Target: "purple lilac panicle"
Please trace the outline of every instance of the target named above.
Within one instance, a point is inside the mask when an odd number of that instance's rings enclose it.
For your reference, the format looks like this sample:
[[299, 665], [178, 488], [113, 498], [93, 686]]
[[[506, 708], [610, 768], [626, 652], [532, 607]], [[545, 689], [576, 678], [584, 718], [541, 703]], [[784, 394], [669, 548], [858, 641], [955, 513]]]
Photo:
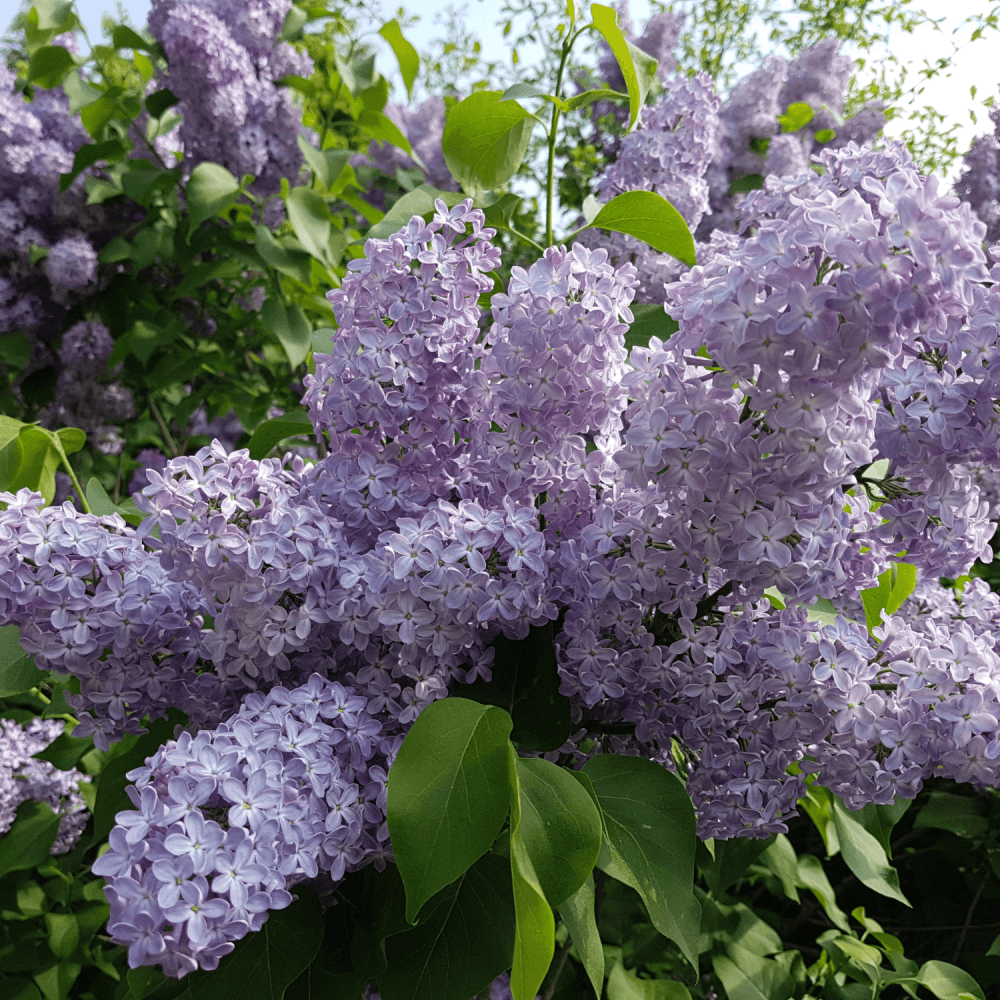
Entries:
[[0, 837], [9, 830], [15, 819], [17, 809], [23, 802], [31, 800], [46, 803], [61, 817], [57, 836], [50, 853], [54, 855], [66, 853], [75, 846], [87, 822], [88, 813], [79, 789], [81, 782], [89, 782], [90, 778], [76, 769], [60, 770], [47, 761], [33, 759], [33, 755], [43, 750], [62, 733], [64, 723], [60, 720], [35, 718], [23, 726], [9, 719], [0, 719]]

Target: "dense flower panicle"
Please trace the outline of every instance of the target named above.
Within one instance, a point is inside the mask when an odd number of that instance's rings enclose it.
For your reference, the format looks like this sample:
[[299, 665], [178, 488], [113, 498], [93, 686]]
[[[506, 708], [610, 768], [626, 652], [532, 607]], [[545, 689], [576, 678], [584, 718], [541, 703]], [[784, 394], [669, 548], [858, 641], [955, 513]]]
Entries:
[[[678, 74], [666, 78], [663, 92], [654, 106], [643, 108], [638, 127], [621, 141], [618, 157], [598, 180], [598, 200], [604, 204], [619, 194], [634, 190], [650, 190], [668, 199], [694, 231], [709, 208], [709, 187], [706, 176], [710, 166], [720, 156], [719, 143], [721, 125], [718, 113], [720, 103], [708, 74], [700, 73], [693, 77]], [[659, 252], [632, 236], [588, 229], [581, 235], [586, 245], [606, 247], [614, 264], [632, 262], [637, 269], [639, 281], [635, 299], [641, 302], [663, 302], [665, 285], [676, 278], [683, 266], [673, 257]]]
[[277, 86], [278, 79], [290, 74], [310, 76], [313, 61], [288, 43], [277, 41], [292, 0], [154, 0], [148, 21], [149, 30], [166, 53], [169, 67], [161, 82], [179, 98], [183, 121], [178, 131], [188, 169], [203, 161], [222, 164], [238, 177], [249, 173], [255, 175], [254, 191], [265, 196], [279, 190], [281, 177], [295, 180], [304, 162], [296, 141], [303, 130], [288, 89]]
[[57, 379], [53, 401], [41, 415], [42, 421], [51, 427], [72, 426], [85, 430], [92, 445], [105, 454], [119, 454], [125, 443], [118, 430], [118, 426], [136, 415], [132, 391], [118, 382], [109, 382], [108, 360], [115, 345], [108, 329], [98, 321], [80, 321], [64, 333], [58, 355], [61, 370]]
[[198, 967], [214, 969], [236, 941], [263, 926], [270, 910], [286, 908], [292, 900], [289, 888], [324, 871], [335, 882], [368, 862], [383, 863], [389, 852], [385, 812], [387, 771], [400, 741], [382, 737], [380, 724], [368, 711], [368, 703], [349, 689], [313, 674], [304, 685], [247, 696], [238, 712], [215, 728], [179, 735], [129, 775], [136, 787], [127, 789], [136, 809], [118, 812], [108, 851], [95, 862], [92, 870], [107, 879], [106, 894], [111, 905], [108, 932], [129, 947], [129, 967], [161, 964], [165, 973], [179, 978]]
[[990, 109], [990, 116], [994, 124], [994, 132], [977, 137], [964, 157], [965, 168], [955, 183], [954, 190], [957, 195], [969, 204], [978, 217], [987, 227], [986, 242], [992, 244], [1000, 240], [1000, 116], [995, 109]]
[[43, 750], [62, 733], [64, 723], [60, 720], [34, 718], [24, 725], [0, 717], [0, 837], [14, 824], [17, 808], [25, 801], [35, 801], [47, 804], [61, 817], [57, 836], [50, 853], [54, 855], [66, 853], [74, 848], [87, 822], [88, 812], [79, 788], [81, 782], [89, 782], [90, 778], [76, 769], [60, 770], [47, 761], [33, 759], [33, 755]]

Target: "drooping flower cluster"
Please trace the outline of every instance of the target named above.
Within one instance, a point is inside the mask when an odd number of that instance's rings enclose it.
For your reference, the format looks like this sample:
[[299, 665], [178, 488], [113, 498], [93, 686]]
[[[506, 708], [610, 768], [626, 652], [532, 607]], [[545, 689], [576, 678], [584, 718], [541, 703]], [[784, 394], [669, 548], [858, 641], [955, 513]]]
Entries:
[[279, 190], [281, 177], [294, 181], [304, 162], [296, 141], [303, 130], [289, 90], [277, 85], [278, 79], [290, 74], [310, 76], [313, 61], [287, 43], [278, 40], [292, 0], [153, 0], [147, 27], [166, 54], [170, 67], [160, 82], [179, 98], [183, 121], [178, 132], [188, 169], [204, 161], [221, 164], [238, 177], [251, 173], [256, 179], [252, 189], [263, 196]]
[[1000, 240], [1000, 140], [1000, 112], [995, 108], [990, 108], [990, 116], [994, 124], [994, 132], [977, 137], [963, 158], [965, 167], [955, 184], [955, 191], [972, 209], [987, 228], [985, 240], [991, 245]]
[[125, 442], [116, 425], [123, 423], [135, 415], [134, 399], [131, 390], [117, 382], [109, 382], [108, 360], [115, 345], [107, 328], [98, 321], [80, 321], [64, 333], [58, 353], [61, 370], [57, 380], [54, 400], [41, 417], [51, 427], [72, 426], [85, 430], [92, 446], [106, 455], [120, 454]]
[[380, 737], [381, 726], [368, 712], [367, 701], [349, 689], [314, 674], [303, 686], [247, 696], [238, 712], [216, 728], [170, 741], [129, 778], [137, 783], [129, 791], [136, 809], [119, 812], [108, 850], [92, 868], [108, 879], [106, 894], [111, 905], [108, 932], [129, 947], [129, 966], [161, 964], [166, 974], [179, 977], [199, 967], [212, 970], [238, 939], [262, 927], [270, 910], [283, 908], [293, 900], [287, 889], [323, 870], [338, 882], [346, 872], [386, 855], [388, 834], [385, 822], [386, 773], [400, 741]]
[[14, 822], [18, 807], [25, 801], [35, 801], [47, 804], [60, 819], [58, 833], [49, 854], [65, 854], [75, 846], [87, 822], [88, 812], [79, 788], [81, 782], [90, 782], [90, 777], [73, 768], [62, 771], [47, 761], [34, 759], [33, 755], [43, 750], [62, 733], [65, 724], [60, 720], [35, 718], [22, 725], [10, 719], [0, 717], [0, 836], [7, 832]]

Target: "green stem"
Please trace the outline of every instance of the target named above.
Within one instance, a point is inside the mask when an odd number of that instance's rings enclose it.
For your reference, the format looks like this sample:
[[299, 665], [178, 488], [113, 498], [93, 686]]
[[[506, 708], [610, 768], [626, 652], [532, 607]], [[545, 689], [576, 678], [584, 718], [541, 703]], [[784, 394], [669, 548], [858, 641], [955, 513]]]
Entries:
[[[554, 178], [556, 147], [558, 131], [558, 125], [561, 112], [558, 105], [553, 104], [551, 121], [548, 139], [548, 155], [546, 189], [546, 221], [545, 242], [547, 246], [552, 246], [554, 242]], [[555, 97], [559, 98], [564, 70], [574, 40], [576, 36], [571, 34], [563, 44], [553, 92]]]
[[180, 453], [158, 408], [151, 394], [148, 398], [149, 405], [155, 419], [164, 438], [166, 444], [172, 453], [171, 457], [177, 457]]
[[51, 437], [63, 465], [66, 469], [71, 479], [74, 488], [81, 502], [83, 509], [86, 513], [92, 514], [93, 512], [88, 502], [84, 491], [81, 486], [73, 468], [57, 434], [52, 433]]
[[569, 954], [570, 942], [568, 938], [561, 950], [559, 957], [553, 970], [553, 974], [548, 988], [545, 993], [543, 1000], [552, 1000], [561, 975], [564, 970]]

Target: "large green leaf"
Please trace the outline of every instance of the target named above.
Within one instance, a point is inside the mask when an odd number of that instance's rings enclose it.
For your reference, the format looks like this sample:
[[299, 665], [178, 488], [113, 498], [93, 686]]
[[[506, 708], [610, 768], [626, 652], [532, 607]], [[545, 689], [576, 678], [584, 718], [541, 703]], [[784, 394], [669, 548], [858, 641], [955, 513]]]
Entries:
[[657, 979], [641, 979], [626, 970], [619, 960], [612, 968], [608, 977], [607, 988], [607, 1000], [690, 1000], [690, 993], [683, 983], [675, 980]]
[[442, 140], [442, 149], [449, 169], [465, 191], [486, 191], [501, 187], [508, 182], [524, 159], [536, 118], [515, 100], [501, 101], [502, 93], [498, 91], [485, 91], [471, 94], [452, 109], [447, 119]]
[[883, 610], [890, 615], [896, 612], [916, 587], [916, 567], [906, 563], [894, 563], [878, 577], [879, 582], [876, 587], [863, 590], [861, 594], [866, 618], [866, 623], [870, 633], [875, 627], [883, 626], [882, 615]]
[[511, 794], [517, 794], [519, 820], [516, 836], [524, 846], [545, 897], [551, 906], [557, 906], [576, 892], [591, 875], [601, 847], [602, 829], [600, 813], [585, 789], [569, 772], [543, 759], [514, 757], [517, 783]]
[[560, 681], [557, 666], [552, 622], [541, 626], [532, 626], [524, 639], [514, 640], [500, 635], [493, 641], [494, 657], [491, 681], [478, 680], [463, 689], [463, 696], [482, 703], [496, 705], [509, 713], [513, 720], [512, 741], [527, 749], [545, 752], [559, 749], [569, 737], [572, 729], [569, 699], [559, 693]]
[[876, 837], [869, 833], [847, 809], [839, 798], [833, 797], [833, 817], [842, 856], [856, 877], [865, 885], [872, 890], [909, 906], [910, 904], [901, 891], [897, 872], [890, 864], [885, 850]]
[[541, 986], [554, 954], [555, 940], [555, 926], [554, 915], [543, 890], [528, 849], [520, 834], [521, 819], [518, 759], [512, 746], [508, 746], [511, 790], [510, 859], [516, 924], [510, 983], [513, 1000], [533, 1000]]
[[353, 153], [349, 150], [335, 149], [320, 151], [310, 144], [302, 134], [298, 138], [298, 145], [308, 164], [316, 176], [327, 189], [331, 188], [344, 169]]
[[37, 49], [30, 58], [27, 77], [28, 81], [46, 89], [57, 87], [75, 64], [73, 57], [66, 47], [58, 45], [48, 45]]
[[701, 870], [713, 894], [718, 896], [739, 879], [746, 871], [771, 844], [774, 840], [773, 836], [766, 839], [744, 838], [738, 837], [724, 841], [714, 841], [715, 852], [711, 862], [700, 864]]
[[330, 253], [331, 247], [332, 223], [330, 214], [323, 197], [314, 190], [305, 186], [291, 189], [286, 199], [286, 206], [289, 220], [296, 235], [304, 248], [315, 258], [325, 265], [330, 265], [332, 261]]
[[798, 879], [801, 886], [810, 890], [824, 909], [825, 913], [834, 925], [844, 931], [849, 930], [849, 922], [847, 916], [837, 905], [834, 890], [820, 860], [815, 856], [807, 854], [798, 856]]
[[962, 838], [975, 839], [985, 834], [989, 826], [989, 821], [979, 812], [981, 799], [936, 790], [929, 793], [929, 800], [915, 817], [914, 828], [933, 828], [947, 830]]
[[18, 807], [16, 818], [8, 831], [0, 837], [0, 877], [14, 871], [21, 871], [43, 863], [47, 858], [58, 834], [60, 818], [47, 804], [33, 800], [26, 800]]
[[630, 109], [629, 130], [635, 125], [640, 111], [645, 103], [651, 85], [656, 73], [657, 61], [628, 41], [618, 27], [616, 11], [611, 7], [592, 3], [591, 9], [594, 25], [603, 36], [614, 54], [627, 86]]
[[591, 874], [575, 893], [559, 905], [559, 915], [567, 927], [577, 957], [583, 965], [597, 997], [601, 996], [604, 979], [605, 962], [601, 938], [596, 921], [596, 899], [595, 884]]
[[250, 457], [258, 460], [267, 456], [277, 444], [290, 437], [304, 435], [312, 437], [313, 427], [307, 412], [300, 410], [294, 410], [288, 413], [264, 422], [256, 428], [248, 444]]
[[299, 305], [295, 303], [286, 305], [276, 298], [267, 298], [261, 310], [261, 319], [264, 326], [275, 335], [285, 352], [291, 366], [295, 368], [306, 359], [311, 349], [311, 341], [312, 327]]
[[637, 303], [630, 307], [634, 319], [625, 335], [625, 346], [629, 350], [635, 347], [648, 347], [651, 338], [655, 336], [664, 342], [679, 329], [679, 324], [667, 315], [662, 304], [650, 303]]
[[509, 812], [508, 738], [512, 725], [510, 716], [500, 709], [451, 696], [431, 704], [415, 721], [396, 756], [388, 789], [388, 826], [396, 862], [405, 885], [407, 919], [414, 923], [422, 905], [445, 886], [453, 882], [491, 847]]
[[601, 228], [630, 235], [647, 243], [655, 249], [668, 254], [691, 266], [696, 264], [694, 241], [686, 222], [677, 210], [662, 196], [651, 191], [637, 190], [622, 193], [603, 206], [590, 224], [591, 228]]
[[440, 199], [449, 207], [454, 207], [464, 196], [456, 192], [440, 191], [425, 183], [401, 196], [379, 222], [370, 228], [362, 242], [368, 239], [386, 239], [406, 226], [414, 215], [423, 217], [435, 211], [435, 200]]
[[713, 969], [725, 988], [728, 1000], [787, 1000], [795, 991], [795, 982], [784, 967], [775, 960], [763, 957], [738, 946], [730, 946], [724, 954], [712, 954]]
[[195, 167], [185, 188], [185, 196], [189, 217], [188, 241], [193, 232], [206, 220], [225, 212], [235, 201], [240, 189], [239, 181], [227, 170], [216, 163], [204, 162]]
[[514, 916], [511, 895], [510, 869], [505, 859], [492, 854], [482, 857], [459, 878], [436, 895], [421, 914], [421, 922], [416, 928], [388, 937], [385, 943], [387, 967], [375, 980], [383, 1000], [463, 1000], [479, 994], [502, 972], [510, 966], [514, 932]]
[[254, 227], [256, 236], [254, 247], [261, 259], [269, 266], [305, 284], [309, 284], [312, 257], [291, 235], [279, 242], [266, 226], [258, 224]]
[[693, 894], [694, 862], [696, 844], [694, 808], [680, 779], [660, 765], [641, 757], [598, 755], [590, 759], [582, 769], [592, 782], [604, 816], [606, 840], [597, 865], [609, 875], [631, 886], [641, 894], [656, 929], [677, 943], [694, 968], [698, 967], [698, 941], [700, 925], [700, 907]]
[[87, 483], [85, 491], [88, 503], [93, 513], [100, 516], [111, 515], [117, 513], [128, 523], [134, 526], [140, 525], [145, 516], [136, 507], [130, 497], [126, 502], [131, 506], [115, 505], [101, 483], [96, 477], [92, 477]]
[[891, 838], [892, 830], [913, 803], [912, 799], [896, 799], [893, 803], [886, 805], [869, 804], [851, 814], [863, 827], [877, 839], [886, 853], [887, 857], [891, 858]]
[[407, 93], [408, 97], [412, 97], [412, 88], [419, 69], [420, 62], [418, 53], [413, 46], [403, 35], [397, 19], [384, 23], [378, 32], [389, 44], [396, 56]]
[[47, 504], [51, 503], [55, 493], [55, 475], [60, 463], [60, 457], [54, 445], [52, 432], [35, 425], [27, 425], [21, 429], [19, 437], [21, 452], [21, 460], [12, 481], [7, 485], [7, 489], [13, 492], [26, 488], [39, 492], [44, 498]]
[[296, 980], [317, 954], [323, 939], [323, 922], [318, 898], [308, 885], [299, 885], [293, 891], [300, 897], [286, 909], [270, 911], [266, 922], [260, 931], [248, 935], [236, 943], [234, 951], [221, 959], [217, 970], [210, 972], [196, 972], [187, 979], [193, 1000], [282, 1000], [286, 987]]
[[37, 686], [47, 678], [47, 673], [38, 669], [35, 665], [32, 657], [24, 651], [19, 641], [20, 631], [17, 625], [0, 626], [0, 697], [8, 697], [25, 692]]
[[921, 967], [917, 975], [917, 981], [936, 996], [940, 1000], [964, 1000], [969, 995], [977, 1000], [985, 1000], [984, 992], [973, 977], [960, 968], [945, 962], [935, 960], [927, 962]]

